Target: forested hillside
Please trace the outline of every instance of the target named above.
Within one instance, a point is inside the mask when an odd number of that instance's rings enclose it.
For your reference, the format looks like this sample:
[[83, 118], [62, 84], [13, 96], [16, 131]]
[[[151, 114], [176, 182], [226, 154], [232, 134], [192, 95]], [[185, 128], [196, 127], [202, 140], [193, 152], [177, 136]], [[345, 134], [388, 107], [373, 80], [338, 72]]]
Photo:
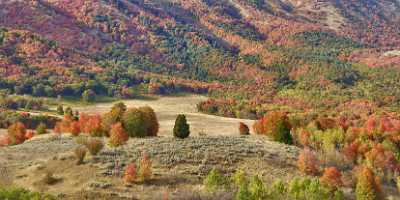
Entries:
[[4, 93], [31, 94], [35, 96], [80, 96], [84, 91], [93, 90], [97, 95], [116, 96], [123, 98], [131, 98], [141, 94], [168, 94], [182, 92], [207, 93], [214, 98], [197, 106], [204, 112], [234, 117], [259, 118], [267, 111], [281, 108], [293, 112], [322, 110], [329, 111], [348, 111], [349, 107], [366, 113], [384, 110], [391, 111], [399, 109], [400, 103], [400, 54], [400, 3], [396, 0], [359, 0], [355, 1], [339, 0], [313, 1], [277, 0], [103, 0], [96, 1], [74, 0], [69, 1], [55, 0], [9, 0], [0, 2], [0, 87]]

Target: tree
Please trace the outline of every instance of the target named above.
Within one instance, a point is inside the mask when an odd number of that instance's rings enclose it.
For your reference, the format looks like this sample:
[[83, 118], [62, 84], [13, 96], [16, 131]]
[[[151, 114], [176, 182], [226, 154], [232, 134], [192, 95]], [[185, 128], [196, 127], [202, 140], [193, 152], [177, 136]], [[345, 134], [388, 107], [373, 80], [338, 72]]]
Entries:
[[292, 136], [290, 132], [291, 128], [287, 114], [282, 112], [270, 112], [261, 119], [259, 121], [255, 122], [253, 126], [254, 130], [257, 134], [266, 135], [268, 136], [275, 141], [280, 142], [287, 144], [293, 144], [293, 140]]
[[297, 163], [299, 170], [305, 174], [310, 175], [314, 175], [318, 173], [317, 159], [316, 159], [315, 155], [312, 151], [308, 149], [304, 149], [300, 154], [298, 158], [298, 162]]
[[190, 133], [190, 127], [188, 123], [187, 124], [186, 116], [182, 114], [181, 114], [177, 116], [174, 127], [173, 132], [175, 137], [177, 137], [183, 139], [188, 137]]
[[109, 142], [110, 145], [114, 147], [118, 147], [125, 144], [129, 139], [129, 135], [127, 133], [124, 129], [121, 123], [117, 123], [117, 124], [112, 125], [109, 135], [110, 135]]
[[94, 102], [96, 97], [96, 93], [92, 90], [88, 89], [89, 90], [85, 90], [82, 94], [82, 100], [87, 103], [92, 102]]
[[250, 131], [248, 126], [242, 122], [240, 122], [239, 125], [239, 131], [240, 135], [250, 135], [250, 134], [249, 130]]
[[361, 167], [358, 172], [357, 174], [356, 195], [357, 200], [374, 200], [383, 199], [382, 196], [379, 180], [374, 174], [372, 170], [370, 168], [366, 167]]
[[8, 136], [11, 142], [11, 146], [12, 145], [22, 144], [25, 140], [25, 138], [26, 130], [25, 125], [20, 122], [18, 122], [16, 123], [11, 125], [8, 129]]
[[112, 125], [114, 124], [122, 121], [123, 116], [127, 109], [125, 104], [121, 102], [113, 105], [113, 106], [109, 112], [103, 115], [102, 120], [102, 125], [105, 130], [108, 131], [110, 130]]
[[135, 163], [133, 163], [126, 166], [125, 171], [123, 179], [124, 179], [125, 183], [130, 184], [135, 182], [137, 178], [137, 168]]
[[147, 119], [146, 121], [146, 114], [139, 109], [135, 108], [131, 108], [124, 113], [122, 121], [123, 122], [123, 126], [127, 132], [130, 137], [143, 137], [147, 136], [148, 126], [149, 128], [148, 121]]
[[139, 108], [145, 115], [146, 120], [148, 125], [147, 130], [147, 136], [157, 136], [158, 131], [159, 129], [159, 125], [157, 117], [154, 111], [151, 107], [147, 106]]
[[325, 185], [333, 191], [335, 191], [340, 187], [343, 185], [342, 179], [342, 175], [340, 171], [336, 168], [334, 167], [330, 167], [325, 169], [323, 175], [320, 179], [321, 183]]
[[72, 135], [73, 136], [79, 136], [79, 135], [81, 132], [80, 123], [77, 121], [73, 121], [70, 125], [70, 132]]

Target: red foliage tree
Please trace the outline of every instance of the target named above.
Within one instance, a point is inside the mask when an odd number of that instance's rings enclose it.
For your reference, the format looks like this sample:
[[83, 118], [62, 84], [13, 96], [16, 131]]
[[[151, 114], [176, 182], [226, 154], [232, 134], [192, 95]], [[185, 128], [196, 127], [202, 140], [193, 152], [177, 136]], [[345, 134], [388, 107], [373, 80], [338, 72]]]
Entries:
[[132, 163], [133, 164], [129, 164], [125, 169], [124, 178], [123, 178], [126, 184], [127, 182], [127, 184], [134, 183], [136, 181], [137, 177], [137, 169], [136, 164]]
[[81, 132], [80, 123], [77, 121], [73, 121], [70, 125], [70, 133], [74, 136], [79, 136], [79, 135]]

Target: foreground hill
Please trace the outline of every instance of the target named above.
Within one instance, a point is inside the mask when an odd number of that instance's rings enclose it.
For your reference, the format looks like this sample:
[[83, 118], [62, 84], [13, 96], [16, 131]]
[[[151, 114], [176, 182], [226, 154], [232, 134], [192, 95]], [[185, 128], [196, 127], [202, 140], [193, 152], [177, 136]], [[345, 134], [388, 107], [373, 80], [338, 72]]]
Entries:
[[[65, 136], [59, 138], [43, 136], [20, 145], [4, 148], [0, 152], [1, 169], [6, 168], [14, 183], [19, 186], [53, 194], [62, 199], [82, 199], [86, 198], [93, 199], [103, 198], [108, 199], [156, 199], [165, 198], [166, 194], [173, 199], [185, 199], [185, 195], [203, 193], [202, 186], [204, 176], [213, 168], [222, 170], [223, 174], [232, 174], [238, 169], [244, 169], [249, 173], [259, 174], [265, 181], [271, 181], [280, 178], [288, 181], [298, 174], [296, 167], [296, 159], [298, 152], [298, 148], [267, 141], [262, 137], [194, 137], [183, 140], [165, 137], [142, 139], [132, 139], [124, 147], [117, 150], [106, 148], [96, 157], [87, 156], [83, 165], [76, 165], [73, 150], [78, 146], [71, 137]], [[153, 163], [153, 178], [147, 184], [136, 184], [132, 186], [125, 186], [121, 177], [124, 172], [125, 166], [138, 160], [143, 152], [149, 155]], [[45, 175], [51, 171], [56, 181], [50, 184], [45, 182]], [[5, 176], [3, 172], [2, 176], [3, 180]]]
[[0, 25], [0, 62], [1, 74], [0, 87], [7, 92], [40, 96], [79, 96], [88, 88], [100, 95], [131, 97], [143, 93], [167, 94], [181, 92], [209, 93], [219, 99], [225, 99], [204, 111], [228, 116], [253, 118], [262, 116], [265, 111], [278, 107], [296, 111], [319, 109], [330, 110], [355, 105], [367, 110], [383, 107], [387, 110], [398, 109], [400, 95], [398, 88], [400, 57], [398, 53], [400, 42], [400, 6], [397, 0], [384, 1], [380, 0], [357, 1], [335, 0], [321, 1], [207, 0], [150, 0], [65, 1], [53, 0], [40, 0], [27, 1], [12, 0], [1, 2]]

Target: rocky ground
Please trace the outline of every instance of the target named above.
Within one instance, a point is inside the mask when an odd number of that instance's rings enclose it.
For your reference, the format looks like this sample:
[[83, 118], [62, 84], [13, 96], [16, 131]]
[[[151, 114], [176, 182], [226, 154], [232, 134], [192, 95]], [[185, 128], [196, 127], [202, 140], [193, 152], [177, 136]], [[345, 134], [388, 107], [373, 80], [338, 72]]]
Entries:
[[[183, 140], [167, 137], [161, 137], [141, 139], [132, 139], [124, 147], [117, 149], [106, 147], [97, 157], [87, 156], [83, 165], [76, 165], [73, 150], [77, 145], [73, 138], [66, 136], [61, 137], [49, 136], [42, 136], [20, 145], [0, 149], [0, 165], [8, 173], [2, 173], [3, 180], [7, 176], [12, 177], [14, 184], [37, 191], [51, 193], [62, 199], [163, 199], [167, 196], [172, 199], [181, 195], [182, 191], [193, 191], [193, 193], [201, 193], [204, 176], [213, 168], [219, 169], [225, 174], [232, 174], [238, 169], [243, 169], [251, 174], [259, 174], [267, 182], [279, 178], [287, 180], [298, 174], [295, 164], [298, 151], [296, 147], [283, 145], [269, 141], [265, 138], [256, 136], [230, 137], [221, 136], [193, 137]], [[137, 162], [143, 152], [151, 157], [153, 164], [153, 176], [151, 181], [145, 184], [125, 185], [121, 178], [124, 166], [129, 163]], [[44, 179], [47, 173], [52, 173], [55, 179], [52, 184], [45, 184]]]

